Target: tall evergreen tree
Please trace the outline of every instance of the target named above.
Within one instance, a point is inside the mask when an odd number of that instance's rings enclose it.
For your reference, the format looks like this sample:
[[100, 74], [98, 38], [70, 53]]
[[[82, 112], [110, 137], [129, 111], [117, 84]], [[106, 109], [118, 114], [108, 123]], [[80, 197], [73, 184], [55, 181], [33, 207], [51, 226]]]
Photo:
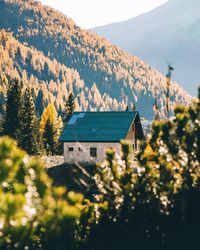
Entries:
[[22, 148], [32, 155], [37, 155], [41, 153], [41, 149], [42, 145], [41, 140], [41, 136], [35, 110], [35, 106], [32, 97], [30, 88], [28, 87], [25, 91], [23, 101], [22, 111], [21, 122], [21, 133], [20, 144]]
[[46, 150], [47, 154], [55, 155], [54, 154], [56, 153], [57, 149], [57, 141], [55, 139], [56, 135], [56, 131], [53, 123], [50, 119], [48, 119], [45, 125], [43, 136], [44, 143]]
[[42, 90], [39, 90], [38, 95], [36, 99], [36, 112], [39, 117], [41, 116], [44, 110], [45, 106], [45, 104], [44, 95]]
[[[60, 154], [62, 146], [60, 142], [59, 143], [59, 138], [63, 125], [61, 117], [59, 117], [54, 105], [53, 104], [49, 104], [42, 114], [40, 124], [40, 130], [42, 134], [43, 139], [44, 147], [45, 148], [47, 153], [51, 150], [52, 154]], [[53, 143], [50, 141], [53, 140]], [[49, 147], [50, 145], [50, 149], [49, 151]], [[49, 132], [49, 136], [48, 134]], [[49, 139], [49, 143], [48, 141]]]
[[20, 133], [20, 125], [22, 106], [22, 83], [18, 82], [20, 81], [16, 79], [10, 83], [9, 88], [7, 92], [7, 96], [6, 103], [5, 107], [6, 107], [3, 125], [3, 133], [15, 139], [19, 139]]
[[76, 108], [75, 101], [75, 99], [73, 93], [70, 93], [66, 103], [65, 106], [64, 117], [63, 121], [67, 123], [71, 117]]

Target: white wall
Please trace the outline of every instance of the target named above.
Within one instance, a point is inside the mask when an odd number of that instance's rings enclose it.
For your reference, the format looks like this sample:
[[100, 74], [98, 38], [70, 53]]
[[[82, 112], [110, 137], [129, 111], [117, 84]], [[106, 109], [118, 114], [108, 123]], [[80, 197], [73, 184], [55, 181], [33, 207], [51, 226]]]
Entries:
[[[64, 145], [64, 159], [65, 163], [76, 162], [99, 162], [103, 161], [106, 157], [105, 153], [108, 148], [113, 148], [117, 154], [120, 154], [121, 148], [121, 147], [120, 143], [99, 143], [93, 142], [89, 143], [69, 142], [65, 142]], [[90, 150], [91, 146], [93, 148], [97, 148], [97, 157], [95, 158], [91, 158], [90, 155]], [[69, 147], [73, 147], [74, 151], [72, 152], [70, 151], [69, 153]], [[78, 149], [79, 147], [82, 148], [83, 151], [79, 151]]]

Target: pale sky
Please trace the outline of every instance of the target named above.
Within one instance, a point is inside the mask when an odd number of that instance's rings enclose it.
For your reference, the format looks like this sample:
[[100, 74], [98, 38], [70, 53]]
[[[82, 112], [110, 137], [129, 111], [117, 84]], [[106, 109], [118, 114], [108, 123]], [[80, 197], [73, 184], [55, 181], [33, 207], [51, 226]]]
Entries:
[[166, 0], [97, 0], [41, 0], [42, 3], [49, 5], [61, 11], [74, 20], [76, 24], [83, 28], [91, 28], [115, 22], [126, 20], [132, 18], [136, 16], [152, 9], [168, 1]]

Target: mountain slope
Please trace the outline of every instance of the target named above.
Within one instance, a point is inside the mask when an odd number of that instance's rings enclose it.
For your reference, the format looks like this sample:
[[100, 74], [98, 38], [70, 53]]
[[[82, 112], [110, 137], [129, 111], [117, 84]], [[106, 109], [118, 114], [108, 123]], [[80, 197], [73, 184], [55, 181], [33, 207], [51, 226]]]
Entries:
[[[86, 87], [94, 91], [99, 90], [100, 96], [109, 95], [114, 101], [114, 97], [118, 103], [131, 104], [135, 103], [141, 114], [149, 118], [153, 117], [152, 107], [156, 90], [158, 94], [159, 104], [162, 113], [164, 111], [165, 97], [165, 77], [160, 73], [152, 68], [136, 57], [130, 55], [119, 48], [112, 45], [106, 40], [89, 31], [80, 29], [73, 21], [61, 13], [56, 11], [49, 7], [44, 7], [40, 2], [29, 0], [25, 1], [15, 0], [1, 0], [0, 5], [0, 27], [13, 32], [13, 36], [21, 42], [30, 47], [32, 46], [38, 50], [43, 52], [45, 56], [52, 60], [56, 59], [59, 63], [63, 64], [69, 68], [73, 68], [78, 71], [80, 78], [84, 80]], [[190, 96], [181, 88], [177, 84], [173, 84], [171, 88], [171, 96], [172, 103], [187, 102], [191, 100]], [[116, 109], [115, 105], [113, 103], [113, 109]], [[98, 105], [97, 109], [102, 108]]]
[[200, 24], [200, 4], [199, 0], [194, 0], [190, 1], [186, 0], [170, 0], [169, 2], [145, 14], [124, 22], [112, 24], [94, 29], [98, 34], [107, 38], [113, 43], [118, 45], [129, 52], [135, 54], [165, 74], [167, 61], [172, 63], [176, 70], [174, 77], [180, 83], [192, 94], [196, 95], [197, 87], [200, 82], [200, 32], [199, 28]]
[[19, 78], [26, 85], [30, 85], [32, 89], [32, 93], [36, 103], [36, 109], [38, 109], [37, 105], [41, 96], [42, 91], [44, 102], [44, 106], [53, 102], [58, 111], [62, 112], [64, 110], [64, 106], [69, 94], [72, 93], [76, 96], [78, 96], [76, 106], [78, 110], [93, 110], [97, 109], [110, 110], [114, 108], [116, 110], [125, 109], [126, 105], [125, 103], [118, 102], [107, 94], [101, 95], [95, 84], [93, 84], [91, 88], [88, 88], [83, 80], [81, 79], [79, 74], [76, 70], [68, 68], [65, 65], [61, 64], [55, 60], [51, 60], [42, 53], [34, 48], [30, 48], [22, 44], [18, 41], [9, 33], [2, 30], [0, 33], [0, 71], [1, 75], [0, 80], [0, 114], [3, 110], [3, 105], [5, 97], [5, 93], [8, 86], [9, 79]]

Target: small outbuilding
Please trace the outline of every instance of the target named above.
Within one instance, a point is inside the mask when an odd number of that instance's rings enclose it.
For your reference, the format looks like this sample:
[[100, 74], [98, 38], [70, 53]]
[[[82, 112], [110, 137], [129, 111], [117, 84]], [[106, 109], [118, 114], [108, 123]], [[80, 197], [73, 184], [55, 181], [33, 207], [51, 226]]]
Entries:
[[128, 111], [124, 111], [122, 112], [74, 112], [71, 118], [65, 127], [61, 135], [60, 139], [63, 143], [64, 151], [64, 159], [65, 163], [88, 162], [88, 163], [101, 161], [105, 159], [106, 150], [111, 148], [115, 150], [119, 155], [121, 148], [120, 141], [125, 140], [129, 141], [133, 147], [135, 151], [139, 150], [139, 143], [144, 137], [143, 131], [140, 119], [138, 112]]

